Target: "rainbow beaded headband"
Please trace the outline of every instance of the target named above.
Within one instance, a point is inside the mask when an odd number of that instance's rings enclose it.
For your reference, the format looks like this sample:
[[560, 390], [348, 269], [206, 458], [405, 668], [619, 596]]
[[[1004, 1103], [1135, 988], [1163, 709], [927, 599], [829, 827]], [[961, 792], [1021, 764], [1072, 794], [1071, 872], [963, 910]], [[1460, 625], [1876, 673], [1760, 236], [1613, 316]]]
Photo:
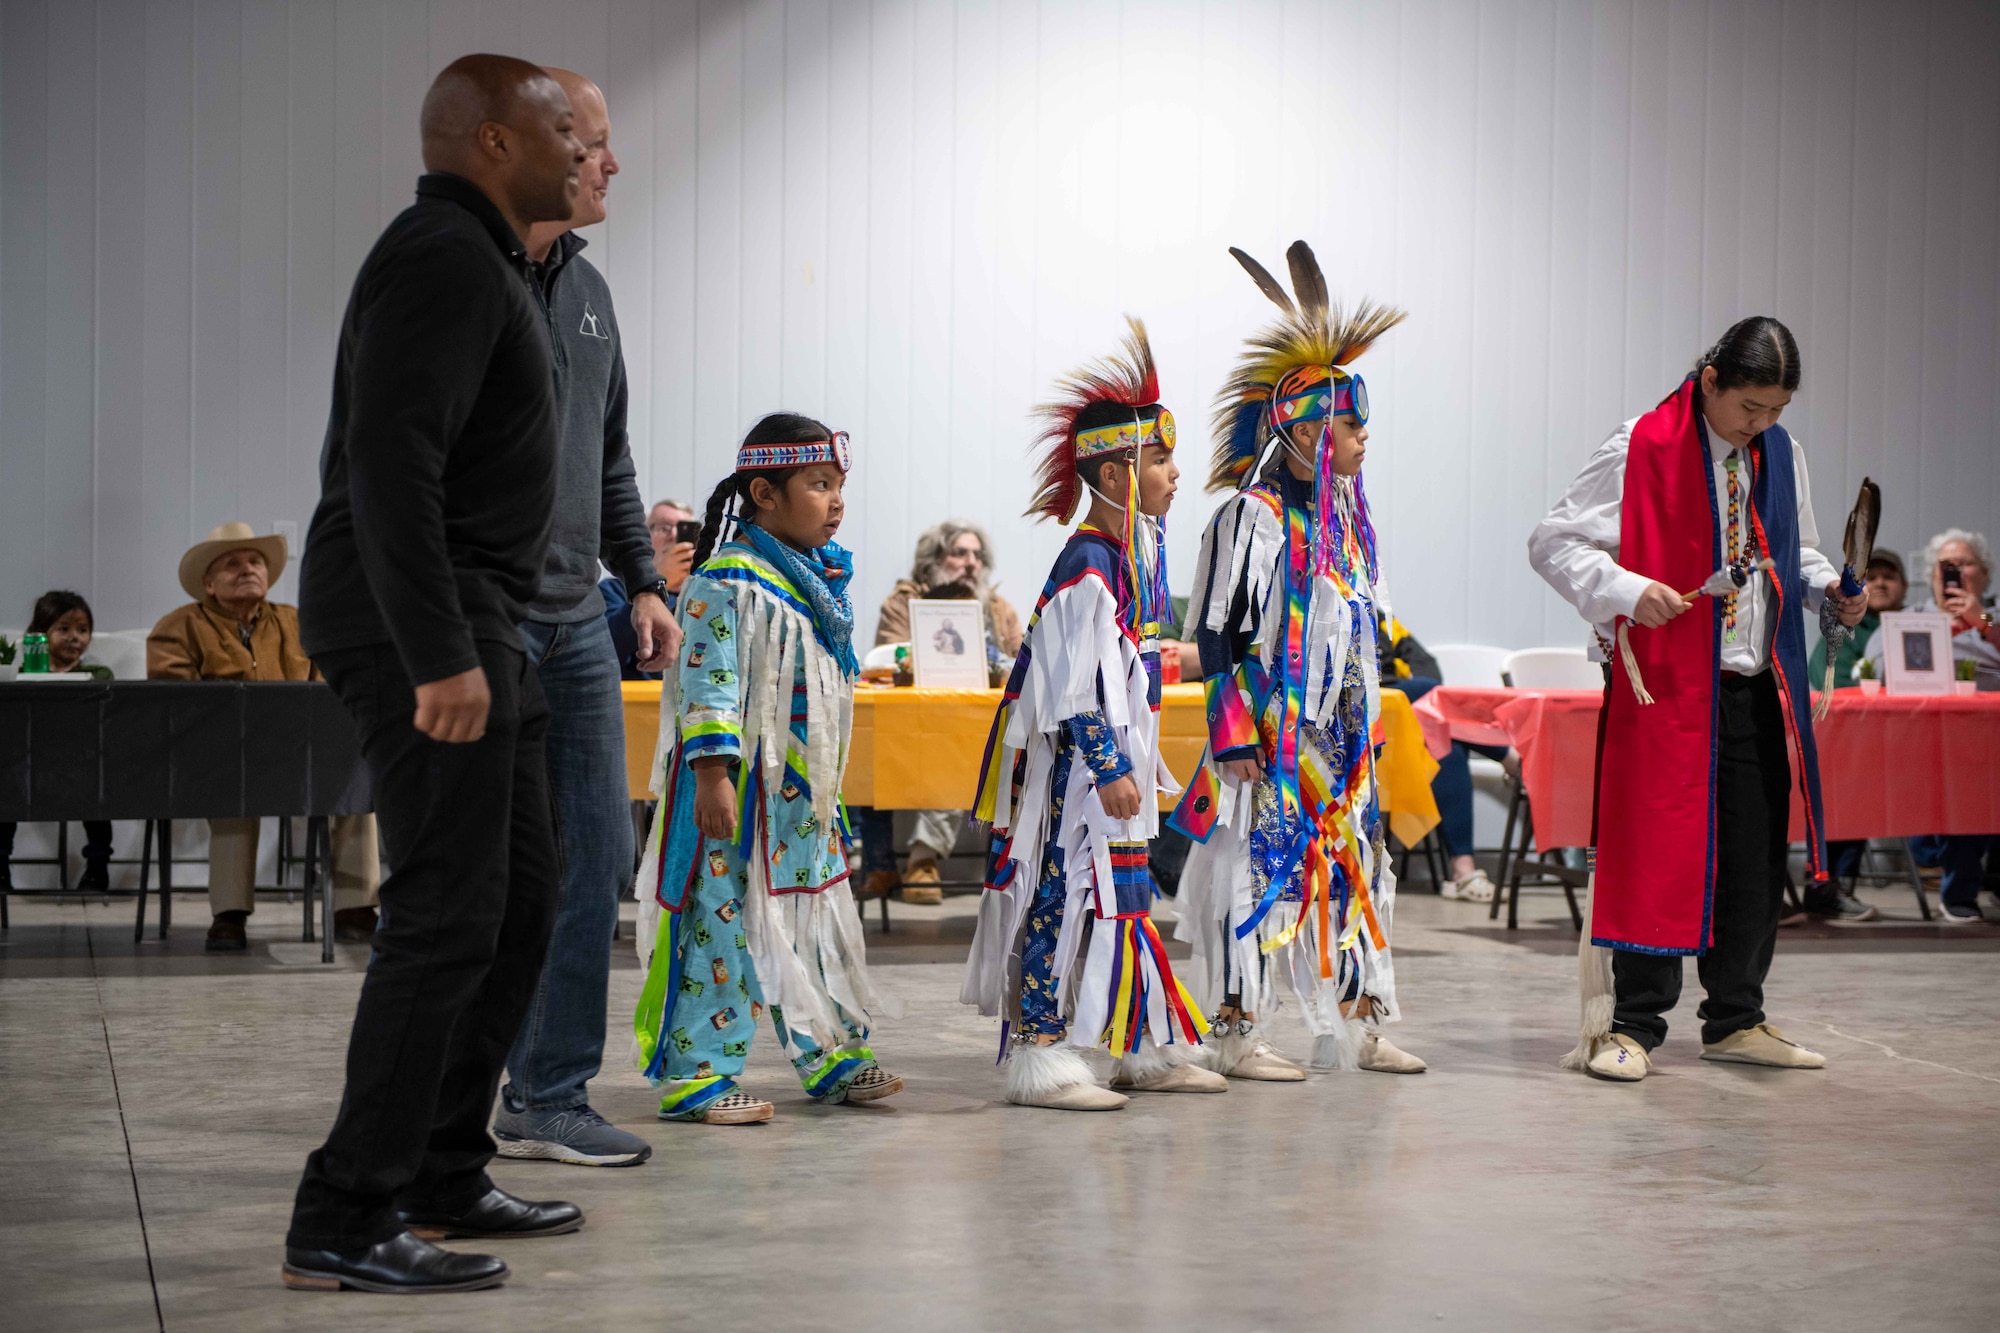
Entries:
[[1369, 417], [1368, 397], [1362, 377], [1334, 368], [1313, 366], [1294, 371], [1281, 380], [1273, 397], [1271, 413], [1273, 427], [1282, 429], [1296, 423], [1319, 420], [1330, 415], [1349, 415], [1364, 425]]
[[1171, 412], [1161, 406], [1155, 420], [1148, 424], [1139, 414], [1142, 409], [1134, 409], [1135, 415], [1133, 421], [1116, 423], [1076, 432], [1074, 456], [1079, 460], [1110, 452], [1133, 451], [1145, 446], [1158, 445], [1171, 451], [1176, 445], [1176, 428]]
[[834, 431], [828, 439], [798, 443], [759, 445], [745, 445], [739, 448], [735, 470], [741, 472], [829, 463], [836, 465], [843, 474], [851, 471], [851, 458], [848, 432]]

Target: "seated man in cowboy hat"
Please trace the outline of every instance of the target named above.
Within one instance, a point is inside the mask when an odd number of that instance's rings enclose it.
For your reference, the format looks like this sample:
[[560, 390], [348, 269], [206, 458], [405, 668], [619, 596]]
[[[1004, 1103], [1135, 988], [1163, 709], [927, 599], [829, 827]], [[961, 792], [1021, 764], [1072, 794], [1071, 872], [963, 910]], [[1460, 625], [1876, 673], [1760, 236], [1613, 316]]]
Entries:
[[[156, 624], [147, 639], [147, 676], [157, 680], [292, 681], [319, 679], [319, 673], [300, 645], [297, 608], [266, 601], [267, 592], [284, 571], [288, 553], [283, 535], [257, 536], [245, 522], [221, 524], [185, 553], [179, 565], [179, 583], [195, 601], [171, 611]], [[260, 821], [256, 817], [210, 820], [209, 894], [214, 918], [206, 941], [209, 951], [241, 951], [247, 947], [245, 923], [253, 908]], [[374, 816], [334, 817], [330, 830], [337, 938], [364, 942], [374, 934], [379, 868]]]

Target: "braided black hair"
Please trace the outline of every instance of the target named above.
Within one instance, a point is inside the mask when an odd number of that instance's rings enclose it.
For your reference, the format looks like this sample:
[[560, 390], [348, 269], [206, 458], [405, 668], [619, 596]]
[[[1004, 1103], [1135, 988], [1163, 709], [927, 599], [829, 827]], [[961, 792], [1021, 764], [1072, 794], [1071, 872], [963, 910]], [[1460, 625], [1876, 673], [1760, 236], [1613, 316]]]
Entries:
[[1754, 316], [1736, 322], [1696, 362], [1694, 374], [1712, 366], [1717, 373], [1716, 393], [1740, 387], [1777, 387], [1796, 392], [1801, 382], [1801, 366], [1797, 345], [1790, 330], [1773, 316]]
[[[706, 504], [702, 529], [693, 553], [693, 567], [698, 570], [713, 552], [720, 539], [723, 522], [733, 501], [739, 512], [750, 503], [751, 483], [761, 477], [780, 490], [801, 467], [791, 466], [730, 473], [712, 491]], [[780, 412], [766, 415], [751, 428], [742, 442], [744, 446], [807, 443], [829, 439], [832, 432], [823, 423], [800, 414]]]

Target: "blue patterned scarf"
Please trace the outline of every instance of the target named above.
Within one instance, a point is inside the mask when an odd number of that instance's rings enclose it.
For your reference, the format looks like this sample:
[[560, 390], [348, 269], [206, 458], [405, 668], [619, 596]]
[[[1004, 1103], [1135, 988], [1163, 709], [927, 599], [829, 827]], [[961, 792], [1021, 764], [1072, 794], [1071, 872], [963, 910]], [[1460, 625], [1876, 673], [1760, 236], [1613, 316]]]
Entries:
[[833, 541], [805, 553], [776, 538], [748, 519], [737, 517], [737, 537], [775, 567], [803, 592], [811, 607], [815, 633], [824, 648], [833, 655], [847, 679], [858, 678], [860, 668], [852, 646], [853, 613], [847, 590], [853, 574], [853, 554]]

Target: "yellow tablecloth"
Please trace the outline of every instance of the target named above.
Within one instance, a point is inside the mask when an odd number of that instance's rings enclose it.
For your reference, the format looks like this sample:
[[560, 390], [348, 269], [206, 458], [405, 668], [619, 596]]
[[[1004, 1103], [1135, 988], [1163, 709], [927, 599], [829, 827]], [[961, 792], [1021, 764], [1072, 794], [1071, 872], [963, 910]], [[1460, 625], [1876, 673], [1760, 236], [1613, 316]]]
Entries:
[[[928, 690], [863, 687], [856, 691], [854, 735], [842, 793], [850, 805], [892, 809], [967, 809], [973, 805], [984, 746], [1001, 695], [999, 690]], [[1439, 766], [1426, 748], [1420, 725], [1404, 695], [1384, 690], [1379, 779], [1392, 830], [1407, 845], [1421, 840], [1440, 818], [1429, 785]], [[1202, 686], [1189, 683], [1164, 686], [1161, 715], [1162, 753], [1178, 781], [1187, 783], [1199, 761], [1207, 737]], [[658, 682], [623, 682], [628, 783], [633, 799], [646, 799], [657, 733], [660, 687]]]

